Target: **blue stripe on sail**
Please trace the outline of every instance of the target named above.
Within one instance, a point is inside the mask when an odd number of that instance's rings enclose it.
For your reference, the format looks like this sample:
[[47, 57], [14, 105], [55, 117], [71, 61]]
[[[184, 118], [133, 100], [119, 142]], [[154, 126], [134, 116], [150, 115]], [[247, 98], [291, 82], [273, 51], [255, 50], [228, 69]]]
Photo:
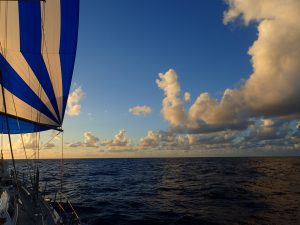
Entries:
[[[9, 129], [10, 133], [12, 134], [29, 133], [43, 131], [48, 130], [51, 128], [42, 125], [36, 124], [35, 124], [18, 119], [18, 121], [16, 118], [8, 117]], [[0, 128], [1, 133], [7, 134], [8, 132], [8, 130], [6, 124], [6, 118], [4, 115], [0, 114], [0, 119], [1, 123]]]
[[2, 71], [3, 82], [3, 86], [9, 91], [17, 97], [45, 115], [47, 116], [54, 121], [59, 124], [57, 120], [53, 115], [48, 108], [41, 100], [24, 81], [15, 71], [8, 63], [2, 55], [0, 53], [0, 67]]
[[79, 15], [79, 0], [61, 0], [61, 26], [60, 49], [60, 56], [62, 76], [63, 94], [63, 115], [64, 117], [65, 110], [70, 89], [70, 85], [71, 83], [74, 66], [76, 52], [78, 35]]
[[51, 80], [44, 61], [43, 57], [41, 53], [42, 30], [41, 17], [41, 11], [40, 0], [19, 0], [19, 13], [20, 35], [20, 49], [24, 57], [34, 73], [48, 97], [57, 115], [57, 117], [60, 121], [58, 106], [52, 84]]

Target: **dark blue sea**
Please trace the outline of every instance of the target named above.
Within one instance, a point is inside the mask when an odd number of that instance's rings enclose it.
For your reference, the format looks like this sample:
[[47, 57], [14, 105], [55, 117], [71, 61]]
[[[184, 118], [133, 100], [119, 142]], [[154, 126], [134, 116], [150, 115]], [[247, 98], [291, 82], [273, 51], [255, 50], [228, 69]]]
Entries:
[[[274, 224], [300, 224], [300, 158], [273, 157], [275, 158], [173, 158], [151, 159], [72, 159], [64, 161], [64, 192], [70, 198], [81, 217], [82, 224], [97, 225], [163, 225], [167, 224], [184, 225], [201, 224], [205, 225], [216, 224], [263, 224], [267, 225]], [[47, 180], [46, 193], [50, 197], [54, 191], [54, 187], [58, 188], [60, 181], [59, 173], [60, 167], [60, 160], [41, 160], [41, 189]], [[17, 166], [19, 170], [26, 171], [25, 161], [17, 160]]]

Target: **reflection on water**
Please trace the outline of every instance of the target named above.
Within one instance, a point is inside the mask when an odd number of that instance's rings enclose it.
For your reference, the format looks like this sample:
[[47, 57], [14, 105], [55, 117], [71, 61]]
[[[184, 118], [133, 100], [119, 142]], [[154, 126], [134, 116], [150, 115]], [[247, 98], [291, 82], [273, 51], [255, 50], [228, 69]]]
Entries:
[[[300, 224], [300, 158], [182, 158], [180, 159], [95, 159], [65, 160], [65, 167], [66, 172], [64, 178], [66, 193], [75, 204], [81, 216], [83, 224], [149, 224], [153, 225], [158, 224]], [[50, 185], [58, 187], [60, 178], [57, 174], [59, 162], [55, 160], [41, 160], [42, 182], [47, 181], [48, 195], [54, 190]], [[26, 166], [23, 160], [16, 162], [19, 168]]]

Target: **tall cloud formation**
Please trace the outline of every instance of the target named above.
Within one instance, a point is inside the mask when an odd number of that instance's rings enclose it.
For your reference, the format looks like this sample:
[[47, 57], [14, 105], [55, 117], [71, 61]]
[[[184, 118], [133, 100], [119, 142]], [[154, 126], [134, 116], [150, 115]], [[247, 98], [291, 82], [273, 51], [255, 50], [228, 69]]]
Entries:
[[171, 69], [169, 71], [164, 74], [162, 73], [159, 74], [159, 79], [156, 80], [156, 82], [159, 88], [160, 88], [164, 91], [165, 97], [163, 100], [162, 104], [162, 108], [161, 112], [164, 117], [171, 125], [175, 126], [179, 126], [186, 123], [186, 113], [184, 109], [183, 102], [179, 96], [180, 92], [180, 87], [175, 70]]
[[67, 105], [66, 114], [70, 116], [78, 116], [80, 114], [81, 110], [81, 105], [78, 103], [81, 101], [85, 94], [81, 87], [82, 86], [78, 86], [72, 93], [71, 92], [68, 98]]
[[151, 107], [145, 105], [143, 106], [136, 106], [131, 108], [130, 107], [128, 111], [134, 115], [137, 116], [144, 115], [144, 116], [151, 113], [152, 111]]
[[249, 49], [248, 53], [251, 57], [253, 72], [240, 89], [226, 89], [221, 100], [212, 99], [208, 93], [203, 93], [199, 95], [193, 105], [186, 111], [183, 106], [183, 102], [180, 97], [180, 86], [178, 82], [176, 72], [172, 69], [164, 74], [159, 74], [159, 79], [156, 81], [158, 85], [165, 93], [161, 112], [164, 118], [174, 127], [180, 129], [186, 129], [190, 132], [200, 132], [215, 131], [229, 129], [241, 129], [248, 126], [251, 118], [262, 117], [300, 118], [300, 65], [299, 61], [300, 55], [300, 27], [298, 23], [300, 20], [300, 2], [297, 0], [284, 1], [278, 0], [228, 0], [229, 9], [224, 14], [224, 24], [227, 24], [239, 18], [247, 25], [252, 22], [257, 23], [258, 34], [258, 38]]

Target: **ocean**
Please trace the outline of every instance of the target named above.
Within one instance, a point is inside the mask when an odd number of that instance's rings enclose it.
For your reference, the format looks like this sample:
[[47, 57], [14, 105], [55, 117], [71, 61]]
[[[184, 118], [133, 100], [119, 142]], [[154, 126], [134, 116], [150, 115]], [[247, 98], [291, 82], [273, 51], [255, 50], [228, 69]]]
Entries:
[[[65, 159], [64, 164], [64, 193], [69, 197], [80, 216], [83, 225], [161, 225], [172, 224], [176, 225], [244, 224], [259, 224], [263, 225], [278, 224], [300, 224], [300, 157], [289, 158], [284, 156], [265, 158], [174, 158], [128, 159]], [[46, 195], [52, 196], [54, 189], [60, 186], [60, 160], [40, 160], [41, 190], [46, 185]], [[18, 170], [26, 171], [25, 160], [16, 160]]]

